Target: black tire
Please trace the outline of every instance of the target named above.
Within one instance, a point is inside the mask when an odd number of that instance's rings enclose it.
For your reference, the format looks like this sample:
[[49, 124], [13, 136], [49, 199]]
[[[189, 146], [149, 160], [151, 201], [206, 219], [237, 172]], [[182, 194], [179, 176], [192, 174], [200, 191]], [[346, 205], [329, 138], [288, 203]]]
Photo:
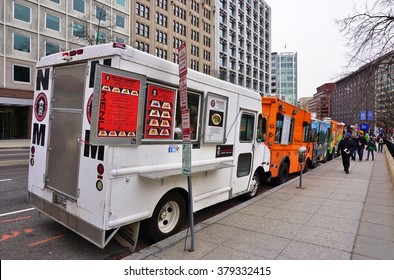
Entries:
[[255, 173], [251, 179], [251, 180], [249, 184], [249, 188], [250, 188], [249, 192], [244, 195], [247, 197], [245, 198], [250, 199], [257, 196], [260, 186], [260, 181], [261, 183], [260, 177], [258, 173]]
[[276, 185], [279, 185], [285, 183], [287, 181], [289, 173], [289, 166], [287, 162], [283, 162], [280, 167], [279, 169], [278, 176], [276, 179]]
[[170, 192], [163, 196], [156, 206], [154, 211], [152, 217], [146, 220], [142, 223], [143, 230], [146, 236], [153, 241], [157, 242], [166, 238], [178, 232], [183, 223], [185, 219], [186, 213], [186, 204], [185, 200], [181, 194], [177, 192]]
[[303, 169], [303, 173], [307, 173], [311, 164], [310, 160], [308, 159], [307, 159], [304, 164]]

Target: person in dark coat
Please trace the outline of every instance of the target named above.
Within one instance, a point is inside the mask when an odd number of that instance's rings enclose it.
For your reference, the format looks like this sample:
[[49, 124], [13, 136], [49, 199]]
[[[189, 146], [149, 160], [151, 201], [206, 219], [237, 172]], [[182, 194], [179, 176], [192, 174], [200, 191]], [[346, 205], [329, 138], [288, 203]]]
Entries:
[[364, 138], [364, 134], [361, 130], [359, 133], [359, 135], [356, 139], [357, 148], [357, 152], [359, 157], [359, 161], [362, 161], [364, 151], [366, 144], [367, 146], [367, 141], [365, 137]]
[[346, 133], [344, 138], [339, 142], [338, 148], [341, 153], [343, 166], [346, 173], [347, 174], [349, 174], [350, 161], [350, 157], [352, 156], [354, 150], [356, 149], [355, 144], [353, 140], [350, 139], [351, 135], [350, 133]]
[[378, 152], [382, 153], [383, 151], [384, 140], [382, 135], [381, 134], [378, 138]]
[[[357, 149], [356, 147], [353, 152], [352, 153], [351, 158], [354, 162], [356, 158]], [[354, 135], [352, 134], [350, 138], [351, 142], [352, 140], [355, 146], [356, 146], [356, 139]]]

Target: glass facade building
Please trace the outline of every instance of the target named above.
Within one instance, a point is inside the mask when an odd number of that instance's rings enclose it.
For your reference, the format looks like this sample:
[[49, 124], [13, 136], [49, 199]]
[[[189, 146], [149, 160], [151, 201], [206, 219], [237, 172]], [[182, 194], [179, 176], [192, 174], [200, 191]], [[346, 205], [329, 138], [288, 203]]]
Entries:
[[271, 62], [272, 71], [271, 72], [272, 76], [271, 87], [271, 95], [277, 96], [281, 99], [292, 104], [296, 105], [297, 103], [298, 94], [297, 89], [298, 85], [297, 81], [298, 77], [297, 70], [297, 52], [288, 52], [278, 53], [274, 52], [276, 53], [272, 53]]

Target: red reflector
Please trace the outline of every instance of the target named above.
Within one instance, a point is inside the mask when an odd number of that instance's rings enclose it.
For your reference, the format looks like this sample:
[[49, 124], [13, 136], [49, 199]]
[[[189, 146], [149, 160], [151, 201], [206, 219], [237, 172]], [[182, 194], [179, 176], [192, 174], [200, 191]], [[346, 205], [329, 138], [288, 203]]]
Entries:
[[64, 52], [63, 51], [62, 56], [68, 56], [68, 52]]
[[83, 49], [80, 49], [76, 50], [77, 55], [79, 55], [83, 54]]
[[104, 166], [101, 164], [100, 163], [97, 167], [97, 170], [98, 174], [102, 175], [104, 172]]
[[125, 49], [126, 48], [126, 44], [117, 42], [114, 42], [113, 44], [113, 48], [118, 48]]
[[35, 154], [35, 147], [33, 145], [31, 148], [31, 154]]
[[69, 52], [70, 56], [74, 56], [78, 53], [74, 50], [73, 50]]

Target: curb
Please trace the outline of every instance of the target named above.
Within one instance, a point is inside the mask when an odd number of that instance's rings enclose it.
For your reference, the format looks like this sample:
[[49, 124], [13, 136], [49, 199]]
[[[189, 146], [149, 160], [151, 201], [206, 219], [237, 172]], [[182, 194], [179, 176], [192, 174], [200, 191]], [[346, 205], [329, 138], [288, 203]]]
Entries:
[[4, 161], [0, 161], [0, 167], [12, 166], [16, 166], [27, 165], [29, 164], [29, 160], [27, 159], [23, 159], [25, 160], [14, 160]]
[[389, 151], [385, 145], [384, 148], [386, 160], [388, 167], [388, 171], [390, 178], [390, 179], [392, 186], [393, 191], [394, 189], [394, 159], [391, 155]]

